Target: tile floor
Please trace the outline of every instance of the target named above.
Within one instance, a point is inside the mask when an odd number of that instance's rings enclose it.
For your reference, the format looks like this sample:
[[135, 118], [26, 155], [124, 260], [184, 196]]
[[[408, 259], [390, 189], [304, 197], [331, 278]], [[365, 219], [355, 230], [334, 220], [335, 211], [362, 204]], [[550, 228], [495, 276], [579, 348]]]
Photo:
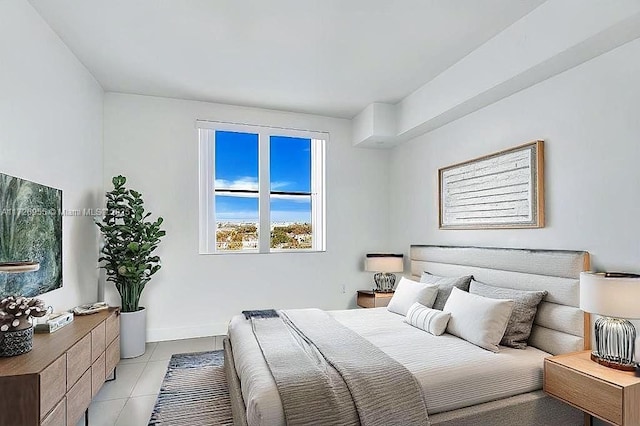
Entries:
[[[147, 426], [151, 413], [156, 401], [171, 355], [178, 353], [197, 352], [222, 349], [223, 336], [208, 337], [152, 343], [147, 344], [145, 354], [137, 358], [121, 360], [117, 367], [117, 380], [105, 383], [103, 387], [93, 400], [89, 408], [89, 426]], [[84, 426], [84, 418], [78, 422], [77, 426]]]

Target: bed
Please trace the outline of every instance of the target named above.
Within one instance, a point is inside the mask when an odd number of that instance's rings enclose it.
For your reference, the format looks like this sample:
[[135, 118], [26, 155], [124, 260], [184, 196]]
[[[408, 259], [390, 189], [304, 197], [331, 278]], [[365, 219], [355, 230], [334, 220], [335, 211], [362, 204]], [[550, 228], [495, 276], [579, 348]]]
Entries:
[[[543, 360], [546, 356], [582, 350], [589, 347], [589, 332], [584, 336], [585, 324], [590, 324], [588, 315], [579, 310], [579, 273], [589, 268], [589, 257], [587, 252], [415, 245], [410, 248], [411, 277], [417, 280], [424, 271], [443, 276], [473, 275], [475, 280], [495, 286], [531, 290], [546, 290], [548, 294], [539, 306], [527, 350], [502, 348], [499, 353], [490, 352], [452, 335], [433, 336], [404, 323], [403, 317], [383, 308], [328, 312], [332, 319], [361, 336], [404, 367], [415, 377], [421, 389], [431, 425], [583, 424], [583, 413], [545, 395], [541, 389]], [[240, 425], [285, 425], [285, 418], [278, 390], [256, 339], [250, 322], [239, 316], [232, 319], [225, 344], [225, 367], [231, 395], [234, 423]]]

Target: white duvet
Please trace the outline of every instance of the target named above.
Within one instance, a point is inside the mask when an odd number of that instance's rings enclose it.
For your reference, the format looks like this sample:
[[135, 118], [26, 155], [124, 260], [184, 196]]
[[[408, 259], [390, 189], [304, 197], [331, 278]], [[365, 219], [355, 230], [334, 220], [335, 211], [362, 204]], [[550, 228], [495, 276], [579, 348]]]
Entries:
[[[433, 414], [465, 407], [541, 389], [543, 361], [549, 354], [532, 347], [523, 350], [501, 347], [499, 353], [490, 352], [451, 335], [434, 336], [403, 322], [404, 317], [390, 312], [384, 308], [328, 311], [335, 319], [364, 337], [407, 368], [417, 379], [423, 390], [429, 414]], [[285, 424], [284, 414], [276, 386], [253, 334], [250, 322], [240, 315], [233, 318], [229, 327], [229, 336], [231, 341], [236, 369], [241, 382], [242, 394], [247, 410], [248, 425], [276, 426]]]

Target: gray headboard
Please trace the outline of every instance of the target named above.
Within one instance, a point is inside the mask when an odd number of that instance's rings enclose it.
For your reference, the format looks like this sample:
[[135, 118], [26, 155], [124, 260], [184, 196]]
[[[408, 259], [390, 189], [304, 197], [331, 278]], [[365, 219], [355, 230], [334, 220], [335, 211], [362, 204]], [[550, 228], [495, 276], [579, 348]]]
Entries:
[[576, 351], [590, 348], [590, 333], [583, 332], [590, 329], [590, 316], [579, 309], [579, 273], [589, 269], [589, 253], [580, 251], [542, 250], [450, 246], [411, 245], [410, 251], [411, 275], [418, 280], [424, 270], [436, 275], [449, 276], [472, 275], [476, 281], [496, 286], [528, 290], [547, 290], [548, 294], [539, 306], [529, 344], [554, 355]]

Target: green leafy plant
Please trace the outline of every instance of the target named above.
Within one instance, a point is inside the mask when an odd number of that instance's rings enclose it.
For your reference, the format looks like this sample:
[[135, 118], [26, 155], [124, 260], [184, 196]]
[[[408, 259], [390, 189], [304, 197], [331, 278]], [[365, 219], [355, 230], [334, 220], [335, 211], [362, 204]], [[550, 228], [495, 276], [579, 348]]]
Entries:
[[96, 223], [104, 237], [104, 246], [99, 261], [107, 276], [107, 281], [113, 282], [121, 296], [123, 312], [134, 312], [139, 310], [139, 302], [141, 294], [149, 280], [161, 267], [159, 257], [152, 254], [158, 246], [162, 237], [167, 233], [161, 227], [164, 218], [160, 217], [155, 221], [147, 220], [152, 213], [145, 213], [144, 204], [141, 193], [125, 187], [126, 178], [120, 175], [111, 179], [115, 189], [106, 193], [107, 202], [105, 215], [102, 221]]

